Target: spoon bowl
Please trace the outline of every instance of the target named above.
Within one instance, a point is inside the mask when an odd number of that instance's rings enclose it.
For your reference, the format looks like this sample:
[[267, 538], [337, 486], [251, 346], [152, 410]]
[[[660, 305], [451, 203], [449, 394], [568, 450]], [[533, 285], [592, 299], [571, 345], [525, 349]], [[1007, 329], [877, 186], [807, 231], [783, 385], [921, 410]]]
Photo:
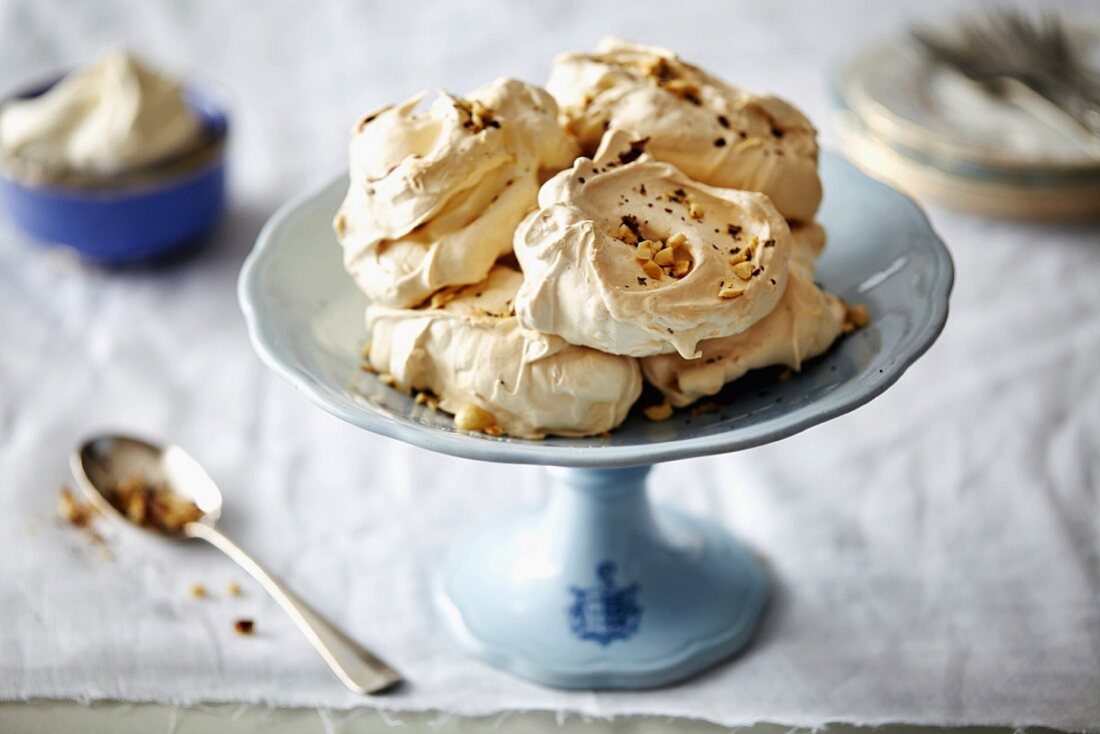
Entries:
[[106, 435], [93, 438], [83, 443], [72, 455], [72, 470], [83, 493], [92, 505], [102, 514], [122, 520], [155, 536], [174, 538], [195, 537], [184, 528], [180, 533], [170, 533], [148, 525], [133, 522], [108, 500], [112, 490], [129, 477], [140, 476], [151, 483], [167, 485], [174, 494], [195, 504], [203, 514], [199, 521], [213, 528], [219, 518], [223, 502], [221, 494], [213, 480], [200, 464], [183, 449], [175, 445], [163, 447], [135, 437]]
[[[162, 538], [200, 538], [220, 549], [259, 582], [292, 619], [332, 670], [349, 689], [361, 694], [379, 693], [396, 687], [402, 680], [400, 674], [327, 620], [285, 586], [258, 562], [215, 527], [222, 509], [222, 496], [212, 478], [186, 451], [176, 445], [162, 446], [130, 436], [104, 435], [87, 440], [76, 449], [71, 458], [72, 471], [84, 495], [100, 513]], [[141, 501], [142, 516], [148, 501], [154, 507], [179, 501], [193, 503], [201, 514], [197, 516], [189, 505], [183, 521], [178, 519], [168, 527], [140, 521], [119, 510], [111, 500], [126, 483], [136, 483], [143, 487], [166, 487], [175, 498], [170, 502], [161, 497]]]

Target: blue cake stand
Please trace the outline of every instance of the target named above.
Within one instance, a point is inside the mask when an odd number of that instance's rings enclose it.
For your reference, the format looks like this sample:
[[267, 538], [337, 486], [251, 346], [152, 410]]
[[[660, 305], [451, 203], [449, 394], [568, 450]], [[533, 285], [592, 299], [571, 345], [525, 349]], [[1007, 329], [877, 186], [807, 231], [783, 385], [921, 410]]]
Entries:
[[821, 164], [827, 196], [820, 216], [830, 235], [818, 279], [850, 302], [868, 305], [872, 325], [844, 339], [790, 380], [756, 379], [725, 391], [722, 410], [702, 416], [685, 411], [656, 424], [634, 414], [608, 438], [525, 440], [457, 432], [449, 417], [423, 407], [359, 370], [366, 301], [346, 274], [330, 224], [347, 185], [345, 176], [283, 207], [264, 228], [240, 275], [239, 296], [253, 344], [263, 360], [325, 410], [359, 427], [435, 451], [479, 460], [547, 465], [554, 485], [547, 505], [494, 520], [458, 541], [438, 575], [435, 595], [442, 619], [465, 649], [523, 677], [561, 688], [645, 688], [679, 681], [734, 654], [749, 642], [766, 609], [770, 582], [761, 560], [716, 524], [650, 505], [645, 484], [650, 465], [657, 462], [746, 449], [784, 438], [861, 406], [886, 390], [934, 341], [945, 324], [954, 271], [949, 254], [919, 209], [907, 197], [869, 178], [839, 158], [826, 153]]

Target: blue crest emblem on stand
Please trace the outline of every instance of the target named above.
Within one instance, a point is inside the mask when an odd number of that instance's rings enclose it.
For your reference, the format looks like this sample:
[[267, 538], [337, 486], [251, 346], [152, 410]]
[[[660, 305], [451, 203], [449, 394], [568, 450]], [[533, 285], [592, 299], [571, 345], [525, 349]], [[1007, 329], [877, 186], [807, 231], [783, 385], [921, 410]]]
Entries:
[[573, 634], [584, 640], [591, 640], [605, 647], [615, 640], [627, 640], [635, 634], [640, 624], [642, 609], [637, 600], [637, 595], [640, 589], [639, 584], [635, 583], [620, 588], [615, 582], [616, 564], [610, 561], [603, 561], [596, 568], [598, 586], [584, 588], [572, 586], [569, 590], [573, 596], [573, 601], [569, 608], [570, 627]]

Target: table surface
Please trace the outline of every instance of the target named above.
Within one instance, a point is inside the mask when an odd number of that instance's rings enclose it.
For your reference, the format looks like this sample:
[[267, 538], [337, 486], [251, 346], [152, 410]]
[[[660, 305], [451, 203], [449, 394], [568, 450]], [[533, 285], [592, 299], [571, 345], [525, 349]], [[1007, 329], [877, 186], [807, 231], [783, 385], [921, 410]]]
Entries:
[[[386, 714], [369, 710], [337, 711], [310, 709], [279, 709], [241, 704], [226, 704], [180, 707], [158, 704], [139, 704], [105, 702], [89, 705], [73, 702], [45, 701], [30, 703], [0, 703], [0, 725], [4, 731], [25, 734], [55, 734], [60, 731], [78, 731], [82, 734], [147, 734], [164, 730], [170, 734], [244, 734], [252, 731], [265, 734], [377, 734], [398, 728], [402, 734], [465, 734], [490, 730], [499, 734], [542, 734], [553, 729], [568, 734], [725, 734], [729, 728], [699, 720], [663, 717], [621, 717], [611, 720], [545, 712], [516, 712], [485, 717], [456, 717], [437, 712]], [[830, 734], [1012, 734], [1023, 730], [1003, 727], [970, 727], [950, 728], [904, 725], [869, 727], [836, 724], [825, 727]], [[740, 734], [811, 734], [816, 730], [773, 724], [758, 724], [737, 729]], [[1037, 727], [1026, 728], [1032, 734], [1056, 731]]]
[[[319, 411], [261, 366], [249, 347], [233, 293], [238, 269], [264, 221], [281, 202], [324, 181], [345, 164], [347, 132], [360, 113], [425, 87], [464, 91], [504, 73], [540, 82], [555, 51], [590, 47], [606, 32], [672, 47], [736, 83], [790, 97], [808, 112], [830, 147], [829, 74], [847, 53], [916, 19], [939, 20], [964, 5], [961, 1], [712, 3], [640, 6], [636, 3], [339, 3], [93, 2], [64, 6], [17, 0], [0, 3], [0, 88], [11, 88], [43, 71], [76, 65], [112, 44], [126, 44], [168, 66], [221, 80], [234, 96], [231, 212], [203, 252], [170, 268], [105, 271], [84, 267], [63, 252], [29, 242], [0, 217], [0, 495], [9, 507], [0, 522], [7, 549], [0, 565], [0, 694], [0, 729], [56, 730], [75, 720], [88, 727], [208, 726], [210, 730], [293, 730], [352, 716], [346, 728], [367, 730], [394, 714], [358, 709], [350, 714], [323, 713], [351, 705], [279, 612], [251, 588], [242, 600], [214, 599], [192, 620], [186, 588], [199, 580], [219, 589], [237, 574], [212, 552], [189, 555], [112, 532], [115, 562], [94, 560], [80, 538], [47, 520], [76, 438], [108, 426], [176, 439], [200, 458], [227, 493], [225, 527], [317, 606], [383, 653], [398, 651], [412, 688], [372, 705], [476, 715], [511, 709], [647, 715], [615, 726], [655, 732], [666, 714], [740, 726], [764, 720], [807, 727], [831, 722], [1083, 727], [1100, 724], [1100, 526], [1100, 363], [1100, 231], [1093, 225], [1048, 226], [992, 221], [932, 208], [932, 223], [952, 248], [958, 270], [950, 320], [939, 343], [894, 389], [864, 409], [771, 447], [658, 467], [653, 479], [658, 500], [720, 518], [771, 559], [782, 590], [759, 641], [748, 655], [688, 686], [647, 694], [558, 693], [528, 686], [461, 657], [421, 608], [423, 580], [460, 526], [545, 491], [538, 468], [483, 465], [435, 455], [364, 434]], [[226, 688], [284, 709], [193, 705]], [[255, 614], [264, 633], [247, 646], [231, 639], [228, 618]], [[69, 698], [172, 702], [170, 706], [18, 701]], [[213, 671], [190, 693], [180, 687], [194, 669]], [[401, 713], [415, 727], [442, 715]], [[133, 661], [123, 643], [157, 651]], [[183, 652], [165, 659], [167, 629]], [[1059, 4], [1082, 14], [1096, 8], [1083, 0]], [[504, 719], [537, 726], [546, 713]]]

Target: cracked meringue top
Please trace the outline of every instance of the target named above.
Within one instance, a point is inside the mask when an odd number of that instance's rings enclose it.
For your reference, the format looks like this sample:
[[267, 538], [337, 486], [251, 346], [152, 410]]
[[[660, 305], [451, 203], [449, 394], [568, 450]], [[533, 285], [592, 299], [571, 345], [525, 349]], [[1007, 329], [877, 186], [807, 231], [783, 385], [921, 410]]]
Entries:
[[594, 53], [567, 53], [556, 56], [547, 88], [561, 107], [565, 125], [581, 144], [583, 154], [592, 154], [608, 131], [624, 130], [637, 137], [650, 137], [648, 151], [658, 160], [671, 162], [693, 179], [713, 186], [758, 191], [768, 195], [778, 210], [789, 220], [810, 222], [820, 203], [823, 192], [817, 169], [818, 148], [814, 126], [794, 106], [774, 96], [754, 94], [732, 86], [679, 59], [673, 52], [609, 37], [602, 40]]
[[784, 365], [795, 370], [801, 369], [802, 362], [825, 352], [844, 330], [847, 308], [840, 298], [819, 288], [814, 282], [815, 260], [824, 244], [824, 232], [818, 224], [795, 228], [789, 278], [785, 292], [774, 310], [748, 330], [733, 336], [705, 341], [699, 345], [701, 356], [689, 361], [675, 354], [656, 356], [640, 360], [645, 378], [660, 390], [671, 405], [677, 407], [686, 406], [701, 398], [719, 393], [724, 385], [741, 377], [750, 370], [775, 365]]
[[512, 232], [525, 214], [534, 207], [538, 186], [551, 173], [569, 165], [577, 153], [576, 145], [558, 126], [555, 100], [541, 88], [513, 79], [499, 79], [459, 99], [443, 92], [425, 112], [416, 112], [424, 93], [364, 117], [355, 128], [350, 150], [350, 180], [347, 196], [333, 224], [344, 251], [345, 266], [373, 302], [398, 307], [415, 305], [442, 287], [479, 282], [486, 276], [496, 259], [510, 251]]
[[537, 439], [549, 434], [576, 436], [599, 434], [620, 425], [640, 393], [642, 384], [638, 361], [568, 344], [560, 338], [523, 329], [513, 314], [513, 302], [523, 276], [511, 267], [497, 265], [483, 283], [442, 291], [431, 299], [435, 305], [414, 309], [400, 309], [371, 305], [367, 311], [367, 323], [371, 333], [369, 361], [373, 369], [390, 374], [399, 386], [434, 392], [442, 408], [455, 414], [472, 407], [491, 413], [493, 424], [509, 435]]
[[199, 146], [203, 139], [201, 122], [187, 105], [180, 83], [150, 67], [123, 50], [113, 50], [64, 78], [40, 96], [9, 101], [0, 111], [0, 148], [9, 162], [28, 178], [51, 180], [73, 174], [111, 176], [160, 161]]
[[558, 335], [572, 343], [611, 353], [640, 357], [675, 352], [688, 359], [695, 355], [700, 341], [742, 332], [770, 312], [785, 289], [791, 236], [787, 223], [763, 194], [704, 186], [690, 179], [670, 164], [653, 161], [642, 151], [646, 141], [630, 141], [621, 133], [611, 136], [594, 161], [584, 157], [546, 183], [539, 192], [539, 210], [528, 216], [516, 232], [514, 248], [525, 275], [515, 303], [519, 320], [526, 328]]

